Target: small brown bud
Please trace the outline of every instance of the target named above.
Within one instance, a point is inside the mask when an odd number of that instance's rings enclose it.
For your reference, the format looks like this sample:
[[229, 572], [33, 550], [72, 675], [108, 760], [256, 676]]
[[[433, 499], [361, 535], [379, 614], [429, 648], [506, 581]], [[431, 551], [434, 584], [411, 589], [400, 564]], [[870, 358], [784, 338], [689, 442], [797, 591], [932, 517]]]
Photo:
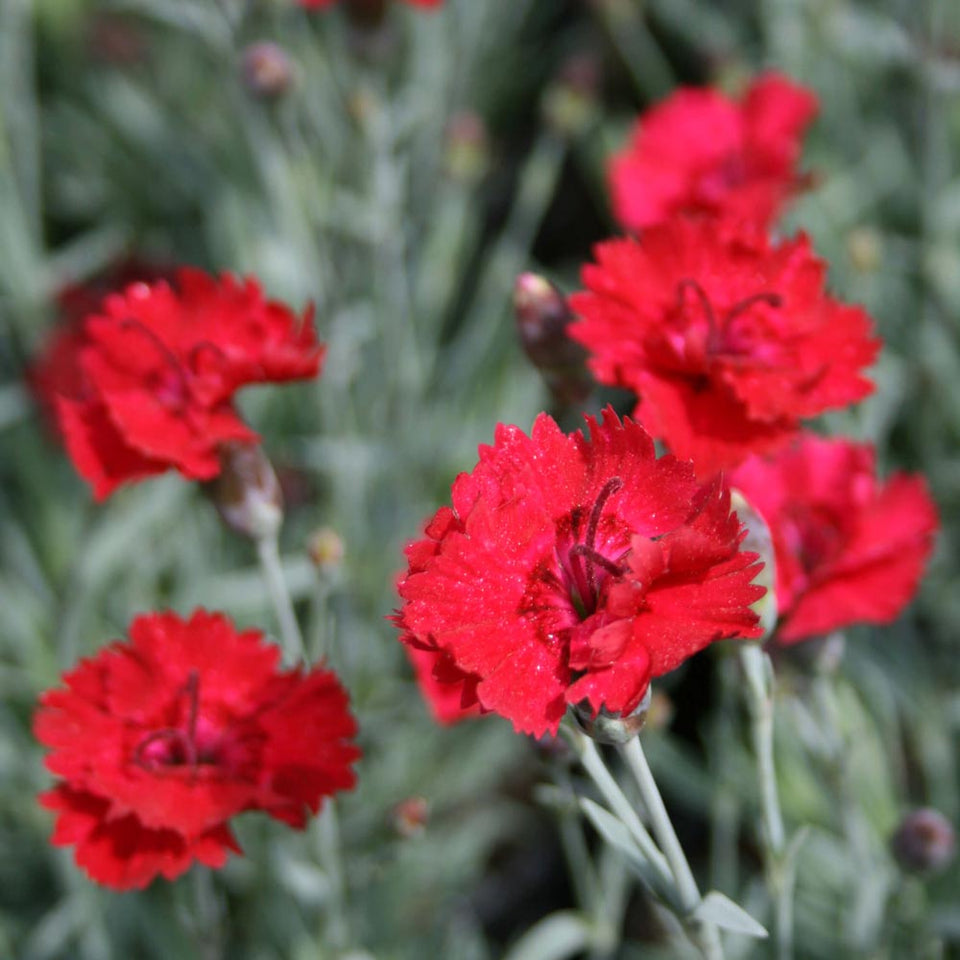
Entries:
[[873, 273], [881, 266], [883, 260], [882, 239], [877, 230], [869, 227], [857, 227], [848, 234], [846, 240], [847, 254], [853, 267], [861, 273]]
[[344, 545], [342, 539], [333, 529], [325, 527], [317, 530], [310, 536], [307, 545], [307, 550], [312, 562], [321, 573], [333, 573], [339, 568], [344, 556]]
[[445, 168], [448, 176], [454, 181], [467, 184], [476, 183], [484, 177], [490, 165], [490, 152], [487, 128], [482, 118], [476, 113], [469, 111], [461, 111], [450, 117], [446, 132], [445, 157]]
[[241, 75], [245, 86], [250, 93], [263, 100], [274, 100], [279, 98], [289, 90], [293, 81], [293, 67], [289, 57], [282, 47], [272, 42], [259, 42], [249, 46], [243, 51], [241, 63]]
[[932, 808], [920, 808], [909, 813], [904, 817], [891, 840], [891, 848], [894, 856], [904, 870], [919, 873], [933, 873], [941, 871], [949, 865], [955, 855], [956, 841], [954, 828], [944, 815]]
[[587, 128], [596, 114], [600, 81], [600, 65], [594, 57], [588, 54], [578, 54], [569, 58], [562, 66], [556, 78], [546, 91], [543, 104], [545, 119], [561, 136], [575, 137]]
[[530, 361], [540, 371], [558, 402], [570, 404], [579, 403], [588, 396], [592, 385], [585, 367], [585, 350], [567, 336], [567, 328], [575, 318], [558, 288], [541, 276], [525, 272], [516, 279], [514, 290], [514, 311], [521, 343]]
[[232, 441], [220, 445], [221, 474], [208, 485], [208, 490], [223, 521], [235, 531], [256, 540], [275, 535], [283, 520], [283, 502], [279, 484], [272, 466], [259, 445]]
[[425, 831], [429, 816], [429, 803], [423, 796], [412, 796], [395, 805], [391, 813], [391, 823], [398, 834], [404, 838], [410, 838], [421, 834]]
[[648, 686], [646, 693], [636, 708], [625, 716], [611, 713], [602, 707], [595, 716], [587, 702], [576, 705], [573, 709], [574, 716], [581, 729], [596, 742], [607, 744], [623, 744], [637, 736], [645, 724], [651, 701], [651, 687]]

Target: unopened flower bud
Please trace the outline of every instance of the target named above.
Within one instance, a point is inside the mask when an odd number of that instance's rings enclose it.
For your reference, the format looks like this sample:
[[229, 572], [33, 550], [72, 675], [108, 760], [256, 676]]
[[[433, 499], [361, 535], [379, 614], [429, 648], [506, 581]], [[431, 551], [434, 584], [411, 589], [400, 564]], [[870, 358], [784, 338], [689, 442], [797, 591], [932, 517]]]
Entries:
[[949, 865], [955, 855], [956, 841], [954, 828], [944, 815], [932, 808], [919, 808], [905, 816], [891, 839], [892, 852], [902, 868], [911, 872], [932, 873], [941, 871]]
[[471, 184], [480, 181], [489, 168], [490, 154], [487, 128], [482, 118], [476, 113], [469, 111], [461, 111], [451, 117], [446, 130], [445, 169], [450, 179], [460, 183]]
[[585, 367], [585, 352], [581, 346], [567, 336], [567, 328], [574, 318], [561, 292], [551, 283], [541, 276], [531, 273], [523, 273], [517, 278], [514, 289], [514, 311], [521, 343], [529, 359], [540, 371], [558, 402], [572, 404], [581, 402], [588, 396], [592, 385]]
[[283, 504], [280, 486], [272, 466], [259, 445], [232, 441], [220, 445], [221, 474], [207, 486], [222, 521], [235, 531], [256, 540], [275, 535], [283, 520]]
[[260, 99], [274, 100], [280, 97], [288, 91], [293, 81], [293, 69], [289, 56], [279, 45], [271, 42], [260, 42], [248, 46], [243, 53], [241, 63], [241, 74], [244, 84], [249, 92]]
[[370, 30], [378, 28], [383, 22], [386, 14], [387, 6], [387, 0], [343, 0], [343, 6], [349, 19], [353, 25], [361, 29]]
[[307, 544], [308, 553], [312, 562], [321, 573], [334, 573], [339, 567], [344, 557], [344, 545], [340, 536], [332, 528], [320, 528], [311, 535]]
[[398, 834], [404, 838], [410, 838], [422, 834], [425, 830], [429, 815], [429, 803], [423, 796], [412, 796], [398, 803], [391, 812], [391, 823]]
[[588, 704], [578, 704], [573, 709], [574, 716], [581, 729], [596, 742], [607, 744], [623, 744], [637, 736], [645, 724], [651, 701], [651, 687], [648, 686], [646, 693], [636, 708], [626, 716], [610, 713], [602, 706], [595, 716]]
[[555, 80], [546, 91], [543, 107], [546, 120], [560, 135], [570, 137], [577, 136], [585, 130], [596, 113], [600, 80], [600, 66], [595, 58], [585, 53], [570, 57], [564, 64]]
[[872, 273], [879, 268], [883, 260], [882, 243], [880, 235], [875, 229], [868, 227], [859, 227], [852, 230], [847, 236], [846, 240], [847, 254], [854, 268], [862, 273]]

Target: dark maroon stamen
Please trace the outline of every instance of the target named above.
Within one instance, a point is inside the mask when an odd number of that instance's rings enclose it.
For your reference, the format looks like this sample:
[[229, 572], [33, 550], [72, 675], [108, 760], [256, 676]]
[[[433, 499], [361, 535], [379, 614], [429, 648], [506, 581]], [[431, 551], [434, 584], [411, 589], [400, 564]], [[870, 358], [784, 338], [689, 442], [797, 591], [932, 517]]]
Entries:
[[155, 743], [166, 741], [180, 748], [187, 766], [195, 770], [199, 760], [196, 737], [199, 708], [199, 673], [195, 669], [190, 671], [188, 678], [178, 697], [185, 695], [187, 699], [186, 730], [172, 727], [162, 728], [146, 736], [137, 746], [134, 752], [133, 762], [146, 769], [153, 769], [159, 765], [180, 766], [181, 760], [152, 761], [144, 756], [147, 749]]
[[775, 292], [765, 291], [749, 296], [734, 304], [723, 315], [719, 322], [708, 295], [698, 281], [691, 278], [685, 278], [679, 282], [677, 289], [678, 293], [678, 308], [682, 309], [686, 290], [693, 291], [701, 306], [708, 326], [707, 349], [710, 353], [720, 352], [722, 348], [721, 336], [728, 330], [733, 321], [758, 303], [765, 303], [773, 307], [780, 307], [783, 303], [782, 297]]

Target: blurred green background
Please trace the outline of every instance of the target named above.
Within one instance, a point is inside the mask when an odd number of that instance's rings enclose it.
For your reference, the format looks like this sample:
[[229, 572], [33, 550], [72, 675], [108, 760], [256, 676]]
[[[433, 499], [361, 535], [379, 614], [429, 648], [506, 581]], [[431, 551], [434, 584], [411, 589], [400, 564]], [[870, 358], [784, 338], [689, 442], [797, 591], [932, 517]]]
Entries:
[[[502, 957], [535, 920], [573, 903], [557, 827], [564, 815], [537, 801], [551, 758], [495, 716], [442, 730], [430, 720], [389, 622], [403, 549], [502, 420], [528, 427], [550, 397], [518, 346], [509, 303], [516, 274], [533, 268], [572, 291], [593, 243], [616, 231], [606, 202], [604, 164], [639, 111], [683, 83], [715, 83], [734, 91], [760, 68], [778, 68], [817, 91], [822, 106], [803, 155], [818, 184], [795, 205], [784, 228], [809, 230], [838, 296], [866, 305], [887, 345], [876, 371], [877, 394], [856, 410], [828, 417], [828, 429], [875, 442], [883, 471], [903, 466], [926, 474], [943, 515], [943, 535], [919, 600], [892, 629], [850, 631], [843, 658], [813, 643], [778, 657], [777, 760], [787, 825], [808, 824], [797, 885], [797, 957], [942, 957], [960, 949], [960, 869], [926, 880], [901, 875], [886, 842], [905, 810], [931, 804], [957, 823], [960, 686], [957, 512], [960, 474], [960, 5], [946, 0], [450, 0], [435, 14], [395, 4], [379, 31], [357, 31], [339, 8], [307, 15], [288, 0], [0, 0], [0, 955], [31, 960], [209, 957], [209, 943], [194, 930], [191, 878], [122, 896], [98, 889], [46, 841], [52, 824], [33, 798], [50, 781], [28, 727], [36, 698], [68, 665], [121, 634], [134, 614], [156, 607], [223, 609], [243, 624], [276, 628], [252, 547], [222, 528], [201, 492], [174, 475], [137, 485], [96, 506], [29, 399], [22, 373], [58, 318], [57, 293], [101, 276], [124, 257], [257, 274], [271, 295], [298, 307], [312, 299], [329, 355], [319, 382], [246, 393], [241, 405], [286, 483], [284, 564], [304, 626], [351, 690], [365, 754], [356, 791], [338, 802], [346, 891], [320, 867], [324, 830], [294, 833], [258, 817], [240, 818], [244, 856], [221, 870], [207, 920], [220, 926], [230, 959]], [[697, 871], [764, 921], [756, 793], [735, 664], [722, 644], [663, 682], [673, 711], [644, 741]], [[257, 41], [276, 42], [290, 59], [290, 87], [274, 97], [252, 87], [243, 51]], [[618, 958], [655, 956], [658, 924], [641, 892], [630, 894]], [[334, 529], [344, 544], [343, 562], [319, 569], [307, 558], [307, 538], [320, 526]], [[427, 825], [409, 837], [394, 808], [414, 795], [427, 799]], [[763, 943], [729, 941], [729, 956], [772, 956]]]

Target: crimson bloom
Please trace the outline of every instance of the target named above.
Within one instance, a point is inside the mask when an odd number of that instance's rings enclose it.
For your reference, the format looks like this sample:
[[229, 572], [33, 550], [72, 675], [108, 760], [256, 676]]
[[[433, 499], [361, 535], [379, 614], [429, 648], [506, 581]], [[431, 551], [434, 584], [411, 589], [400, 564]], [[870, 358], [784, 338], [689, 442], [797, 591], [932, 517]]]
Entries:
[[114, 889], [143, 888], [160, 874], [170, 880], [188, 869], [193, 860], [218, 869], [231, 851], [240, 852], [227, 821], [240, 812], [257, 809], [297, 829], [304, 827], [309, 812], [317, 813], [325, 796], [355, 785], [350, 765], [360, 754], [348, 741], [356, 731], [344, 691], [333, 673], [322, 669], [278, 671], [279, 650], [255, 631], [237, 632], [225, 615], [198, 610], [187, 621], [170, 612], [139, 615], [130, 625], [130, 641], [117, 641], [64, 676], [65, 686], [44, 693], [34, 723], [36, 737], [52, 751], [45, 764], [60, 780], [40, 801], [58, 815], [52, 844], [76, 847], [76, 862], [95, 880]]
[[557, 730], [567, 705], [586, 702], [593, 712], [628, 713], [641, 701], [649, 683], [716, 639], [758, 636], [757, 619], [749, 607], [764, 591], [750, 582], [759, 569], [755, 555], [739, 551], [743, 533], [720, 481], [699, 485], [690, 465], [670, 456], [657, 460], [651, 439], [640, 426], [607, 410], [599, 422], [589, 417], [590, 438], [579, 431], [566, 436], [548, 415], [540, 414], [529, 437], [515, 427], [498, 425], [493, 446], [481, 446], [475, 470], [459, 476], [452, 487], [452, 507], [442, 507], [426, 526], [425, 537], [406, 548], [410, 567], [398, 585], [404, 604], [395, 617], [405, 643], [435, 656], [435, 680], [459, 685], [463, 708], [474, 702], [511, 720], [518, 731], [539, 735]]
[[60, 343], [54, 383], [60, 427], [70, 456], [81, 475], [91, 483], [96, 498], [103, 499], [124, 482], [142, 479], [174, 468], [190, 479], [208, 480], [219, 474], [219, 446], [230, 441], [254, 442], [259, 438], [240, 418], [232, 406], [233, 393], [246, 384], [308, 378], [318, 375], [324, 349], [316, 340], [310, 309], [300, 320], [282, 304], [265, 300], [257, 282], [251, 278], [240, 281], [226, 273], [217, 279], [196, 270], [180, 269], [176, 287], [164, 280], [129, 285], [122, 293], [109, 295], [69, 340]]
[[889, 624], [913, 597], [930, 553], [938, 522], [937, 511], [922, 477], [897, 472], [884, 483], [877, 482], [873, 447], [840, 439], [827, 440], [808, 433], [773, 459], [752, 458], [731, 474], [731, 482], [764, 518], [771, 530], [776, 562], [776, 590], [780, 621], [776, 636], [787, 644], [857, 623]]
[[590, 368], [601, 382], [629, 388], [640, 397], [634, 416], [679, 457], [693, 459], [701, 476], [738, 464], [750, 454], [776, 450], [798, 431], [800, 420], [863, 399], [874, 387], [860, 372], [872, 362], [879, 348], [865, 310], [834, 300], [824, 293], [825, 264], [814, 256], [805, 235], [774, 245], [759, 228], [681, 219], [645, 231], [640, 239], [613, 239], [596, 247], [596, 264], [584, 266], [583, 281], [588, 290], [569, 299], [582, 321], [571, 326], [569, 334], [591, 351]]
[[806, 182], [796, 171], [801, 137], [817, 111], [817, 98], [812, 92], [773, 72], [756, 79], [738, 104], [716, 89], [682, 88], [644, 114], [637, 122], [628, 145], [611, 159], [608, 172], [615, 216], [627, 229], [638, 231], [681, 214], [742, 219], [768, 226], [791, 196]]

